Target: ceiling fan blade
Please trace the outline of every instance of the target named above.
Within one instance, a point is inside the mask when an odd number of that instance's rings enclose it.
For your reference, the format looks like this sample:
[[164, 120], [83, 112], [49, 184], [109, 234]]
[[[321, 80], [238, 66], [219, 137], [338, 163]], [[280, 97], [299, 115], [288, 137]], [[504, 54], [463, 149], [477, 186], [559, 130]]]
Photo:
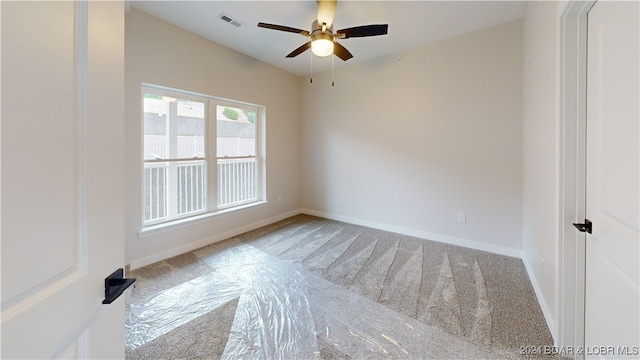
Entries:
[[334, 19], [337, 5], [337, 0], [318, 0], [318, 15], [317, 19], [319, 24], [321, 25], [326, 22], [327, 28], [331, 27]]
[[353, 56], [345, 47], [338, 43], [334, 41], [334, 54], [340, 58], [341, 60], [346, 61], [353, 57]]
[[[337, 37], [347, 39], [345, 38], [358, 37], [366, 37], [384, 35], [388, 34], [388, 24], [379, 24], [375, 25], [366, 25], [343, 29], [336, 31]], [[342, 33], [345, 36], [341, 36]]]
[[310, 33], [306, 30], [299, 29], [285, 26], [278, 25], [259, 22], [257, 26], [259, 27], [276, 30], [300, 34], [304, 36], [310, 36]]
[[286, 56], [287, 58], [291, 58], [295, 57], [299, 55], [311, 47], [311, 41], [309, 41], [296, 49]]

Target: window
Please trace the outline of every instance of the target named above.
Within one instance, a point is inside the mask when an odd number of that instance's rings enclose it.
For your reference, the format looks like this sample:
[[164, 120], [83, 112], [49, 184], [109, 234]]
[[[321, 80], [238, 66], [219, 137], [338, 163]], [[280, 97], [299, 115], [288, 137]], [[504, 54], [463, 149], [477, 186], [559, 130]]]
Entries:
[[263, 116], [263, 107], [160, 88], [144, 86], [142, 90], [143, 114], [143, 193], [144, 225], [152, 225], [263, 201], [261, 180], [264, 165], [261, 155], [261, 120]]
[[257, 200], [257, 162], [256, 124], [257, 110], [245, 107], [238, 108], [224, 105], [217, 105], [216, 117], [217, 129], [218, 206], [220, 208], [238, 205]]

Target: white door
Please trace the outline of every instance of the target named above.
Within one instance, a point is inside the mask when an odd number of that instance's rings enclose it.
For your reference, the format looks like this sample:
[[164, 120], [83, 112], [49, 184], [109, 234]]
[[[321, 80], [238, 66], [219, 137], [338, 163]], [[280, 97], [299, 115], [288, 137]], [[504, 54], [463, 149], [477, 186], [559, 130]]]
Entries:
[[640, 156], [639, 140], [640, 132], [640, 56], [639, 1], [621, 2], [598, 1], [588, 14], [587, 133], [587, 216], [593, 223], [593, 234], [586, 234], [586, 242], [585, 355], [589, 358], [639, 358], [640, 320], [639, 280], [640, 270], [640, 210], [640, 180], [639, 176]]
[[124, 306], [122, 297], [110, 305], [103, 305], [105, 278], [124, 263], [124, 175], [123, 171], [124, 55], [124, 8], [122, 2], [1, 2], [1, 7], [1, 251], [1, 331], [1, 357], [38, 359], [51, 358], [122, 358], [124, 354]]

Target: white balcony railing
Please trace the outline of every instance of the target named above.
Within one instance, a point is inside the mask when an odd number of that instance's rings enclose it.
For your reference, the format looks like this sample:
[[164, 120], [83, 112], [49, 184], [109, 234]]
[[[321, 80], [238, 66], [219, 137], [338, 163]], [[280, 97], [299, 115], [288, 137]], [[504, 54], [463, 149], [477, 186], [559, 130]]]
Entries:
[[[200, 136], [177, 136], [176, 146], [177, 156], [179, 158], [191, 158], [195, 156], [203, 157], [205, 153], [204, 142], [204, 138]], [[168, 158], [168, 144], [167, 137], [163, 135], [144, 135], [144, 159]]]
[[182, 216], [188, 214], [202, 211], [206, 209], [206, 164], [204, 160], [199, 161], [179, 162], [177, 165], [177, 216]]
[[218, 207], [227, 207], [246, 203], [257, 200], [257, 165], [256, 158], [242, 158], [238, 159], [218, 159]]
[[[205, 211], [207, 207], [207, 178], [206, 164], [204, 160], [199, 161], [144, 163], [144, 223], [151, 223], [161, 222], [173, 217], [181, 217], [193, 213], [197, 213]], [[257, 163], [255, 158], [242, 158], [240, 159], [219, 159], [217, 167], [218, 178], [217, 187], [217, 202], [220, 209], [257, 200]], [[171, 189], [176, 189], [175, 194], [170, 194]]]
[[[216, 156], [231, 156], [255, 154], [255, 139], [235, 138], [223, 138], [219, 137], [215, 140], [217, 145]], [[204, 138], [200, 136], [177, 136], [177, 158], [191, 158], [195, 156], [203, 157], [205, 153]], [[164, 135], [144, 135], [144, 159], [148, 159], [167, 158], [168, 148], [167, 137]]]
[[167, 197], [168, 163], [147, 163], [144, 167], [144, 219], [145, 223], [158, 221], [167, 217]]

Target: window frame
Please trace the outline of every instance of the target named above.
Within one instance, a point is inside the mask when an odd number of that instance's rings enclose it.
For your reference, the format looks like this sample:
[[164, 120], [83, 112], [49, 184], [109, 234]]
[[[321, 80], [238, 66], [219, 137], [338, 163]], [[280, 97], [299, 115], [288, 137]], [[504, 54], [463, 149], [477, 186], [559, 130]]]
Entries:
[[[140, 102], [141, 135], [141, 175], [140, 179], [141, 191], [141, 229], [139, 237], [165, 229], [184, 226], [193, 222], [222, 214], [226, 214], [265, 204], [267, 203], [265, 191], [266, 187], [265, 170], [266, 166], [265, 145], [266, 135], [264, 126], [266, 119], [266, 110], [265, 106], [207, 95], [150, 84], [144, 83], [141, 85]], [[170, 97], [182, 100], [190, 100], [204, 103], [204, 119], [205, 125], [204, 157], [151, 160], [144, 159], [145, 140], [144, 121], [144, 94], [151, 94]], [[217, 132], [217, 106], [223, 106], [250, 110], [256, 112], [255, 129], [255, 156], [241, 157], [237, 158], [255, 158], [256, 166], [255, 176], [256, 188], [256, 195], [255, 199], [233, 204], [218, 206], [218, 166], [217, 147], [218, 143]], [[169, 204], [167, 199], [167, 216], [159, 220], [145, 221], [146, 202], [145, 197], [145, 164], [176, 162], [195, 161], [204, 161], [205, 167], [205, 208], [200, 211], [191, 212], [169, 218]], [[169, 196], [170, 189], [164, 192]]]
[[[220, 206], [216, 200], [216, 208], [220, 210], [228, 209], [252, 203], [256, 201], [260, 201], [262, 192], [262, 188], [264, 181], [262, 175], [262, 171], [264, 167], [264, 159], [261, 159], [263, 151], [262, 144], [262, 128], [264, 107], [252, 104], [234, 102], [227, 100], [219, 99], [213, 103], [216, 107], [209, 112], [215, 115], [215, 124], [216, 146], [209, 155], [216, 160], [216, 180], [215, 189], [217, 197], [219, 183], [217, 181], [218, 160], [223, 159], [227, 160], [240, 159], [244, 159], [255, 158], [256, 164], [256, 200], [251, 200]], [[217, 132], [217, 106], [236, 108], [240, 108], [256, 112], [256, 119], [254, 123], [255, 129], [255, 155], [251, 156], [236, 156], [218, 157], [217, 150], [218, 141]], [[211, 128], [215, 128], [212, 124]], [[212, 117], [212, 122], [214, 121]]]

